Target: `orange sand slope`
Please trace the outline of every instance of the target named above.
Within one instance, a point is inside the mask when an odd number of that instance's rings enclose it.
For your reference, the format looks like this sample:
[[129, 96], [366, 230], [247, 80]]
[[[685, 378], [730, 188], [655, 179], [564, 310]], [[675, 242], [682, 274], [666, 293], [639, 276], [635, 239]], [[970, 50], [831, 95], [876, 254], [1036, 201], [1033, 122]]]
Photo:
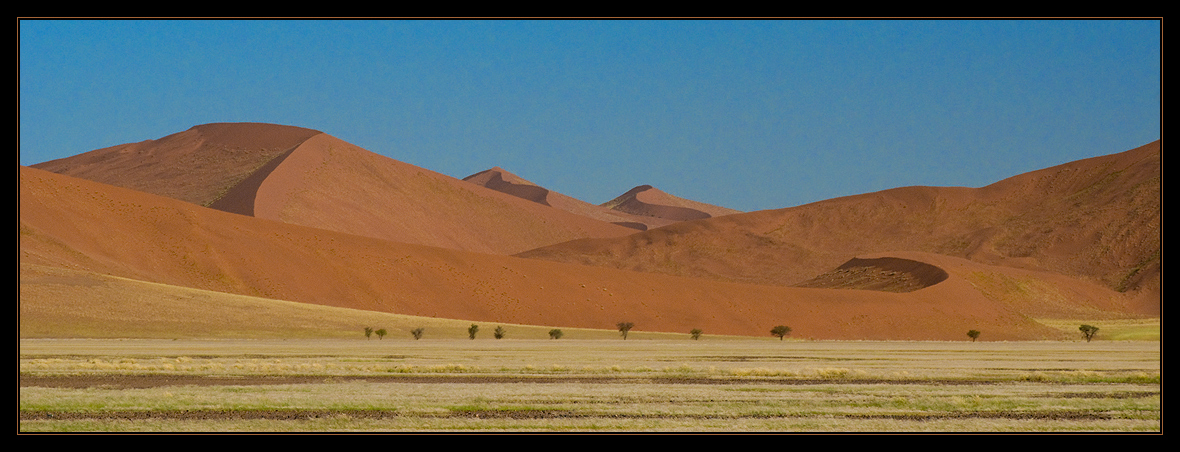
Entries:
[[737, 214], [679, 223], [619, 238], [577, 240], [517, 254], [522, 257], [724, 281], [784, 285], [795, 285], [840, 266], [854, 256], [876, 252], [916, 251], [957, 257], [991, 265], [1058, 273], [1105, 286], [1137, 300], [1132, 311], [1158, 315], [1161, 253], [1160, 218], [1160, 141], [1125, 152], [1082, 160], [1016, 176], [982, 188], [907, 187], [828, 200], [797, 207]]
[[359, 235], [411, 243], [498, 254], [509, 254], [578, 238], [622, 236], [636, 231], [530, 202], [378, 155], [317, 131], [281, 125], [249, 123], [224, 123], [198, 126], [162, 139], [109, 148], [41, 164], [33, 167], [205, 205], [228, 212]]
[[[993, 340], [1059, 339], [1062, 333], [1032, 321], [1018, 309], [1024, 300], [989, 295], [976, 289], [982, 274], [992, 281], [1026, 278], [1039, 272], [984, 265], [960, 258], [913, 252], [896, 254], [896, 258], [927, 263], [946, 270], [946, 280], [908, 293], [738, 284], [501, 256], [401, 243], [232, 214], [172, 199], [28, 168], [20, 167], [20, 262], [89, 271], [151, 282], [292, 301], [404, 314], [498, 322], [610, 329], [618, 321], [634, 321], [637, 330], [684, 332], [698, 327], [710, 334], [767, 335], [772, 326], [783, 323], [794, 328], [793, 337], [825, 339], [907, 339], [962, 340], [968, 328], [982, 330]], [[1072, 299], [1060, 308], [1076, 312], [1078, 304], [1096, 312], [1116, 307], [1120, 299], [1092, 299]], [[1065, 292], [1085, 285], [1055, 284], [1051, 281], [1043, 287], [1066, 298], [1090, 295]], [[86, 309], [86, 300], [78, 300], [78, 309]], [[864, 259], [880, 259], [888, 255], [869, 255]]]

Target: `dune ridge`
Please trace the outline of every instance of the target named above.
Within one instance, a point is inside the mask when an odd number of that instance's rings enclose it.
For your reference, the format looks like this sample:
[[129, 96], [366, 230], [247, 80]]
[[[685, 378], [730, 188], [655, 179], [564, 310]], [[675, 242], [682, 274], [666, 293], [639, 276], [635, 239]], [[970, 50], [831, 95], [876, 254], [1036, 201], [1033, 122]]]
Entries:
[[499, 167], [495, 167], [469, 176], [462, 180], [511, 195], [537, 202], [542, 198], [540, 190], [544, 190], [543, 204], [578, 215], [641, 231], [673, 223], [678, 220], [659, 217], [638, 215], [593, 204], [547, 189]]
[[210, 205], [273, 159], [288, 152], [303, 141], [322, 132], [308, 128], [260, 123], [213, 123], [201, 125], [157, 139], [108, 147], [73, 156], [32, 165], [35, 168], [169, 197], [205, 206]]
[[650, 185], [640, 185], [619, 196], [612, 200], [602, 204], [603, 207], [639, 216], [660, 218], [676, 222], [683, 221], [688, 221], [736, 213], [739, 211], [673, 196]]

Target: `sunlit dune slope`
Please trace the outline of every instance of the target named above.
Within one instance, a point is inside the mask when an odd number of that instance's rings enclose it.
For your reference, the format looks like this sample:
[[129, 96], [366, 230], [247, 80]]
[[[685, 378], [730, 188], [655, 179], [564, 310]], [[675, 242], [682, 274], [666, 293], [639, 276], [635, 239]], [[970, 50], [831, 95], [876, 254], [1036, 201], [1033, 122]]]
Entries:
[[257, 187], [254, 205], [254, 217], [401, 242], [496, 254], [509, 254], [538, 246], [587, 237], [614, 237], [636, 232], [631, 229], [574, 214], [488, 189], [370, 152], [326, 134], [321, 134], [308, 139], [287, 156]]
[[791, 208], [752, 212], [678, 223], [620, 238], [578, 240], [520, 253], [521, 257], [725, 281], [786, 285], [797, 284], [836, 268], [855, 256], [877, 252], [916, 251], [959, 257], [993, 265], [1053, 272], [1090, 281], [1124, 293], [1138, 301], [1128, 310], [1159, 314], [1161, 241], [1160, 230], [1160, 141], [1125, 152], [1082, 160], [1016, 176], [981, 188], [939, 187], [907, 187], [828, 200]]
[[[944, 256], [901, 255], [903, 259], [925, 261], [947, 271], [948, 279], [911, 293], [763, 286], [703, 280], [469, 252], [395, 242], [226, 213], [166, 198], [23, 167], [20, 171], [20, 263], [75, 269], [151, 282], [306, 303], [392, 313], [478, 321], [609, 329], [618, 321], [634, 321], [636, 330], [682, 332], [698, 327], [710, 334], [765, 335], [778, 323], [793, 327], [792, 337], [838, 339], [909, 339], [962, 340], [967, 329], [986, 331], [991, 340], [1059, 339], [1060, 331], [1036, 323], [1012, 307], [1015, 302], [978, 292], [961, 268], [989, 268], [1002, 275], [1008, 270]], [[77, 300], [79, 309], [86, 309], [86, 300]]]
[[255, 123], [221, 123], [204, 125], [160, 139], [103, 149], [41, 164], [37, 168], [187, 201], [228, 212], [383, 239], [489, 253], [507, 254], [579, 238], [613, 237], [633, 233], [632, 229], [537, 204], [375, 154], [318, 131], [296, 127]]

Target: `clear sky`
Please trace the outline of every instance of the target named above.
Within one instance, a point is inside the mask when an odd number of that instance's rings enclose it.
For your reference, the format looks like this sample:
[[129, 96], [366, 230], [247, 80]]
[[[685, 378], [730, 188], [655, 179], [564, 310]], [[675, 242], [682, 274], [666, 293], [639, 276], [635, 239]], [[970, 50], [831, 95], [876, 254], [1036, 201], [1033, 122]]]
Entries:
[[596, 204], [605, 202], [635, 186], [649, 183], [674, 195], [746, 211], [794, 206], [825, 199], [911, 185], [980, 187], [1016, 174], [1089, 157], [1124, 151], [1161, 138], [1161, 20], [788, 20], [426, 21], [19, 20], [19, 164], [29, 165], [114, 145], [157, 138], [212, 122], [268, 122], [316, 129], [390, 158], [459, 178], [497, 165], [547, 188]]

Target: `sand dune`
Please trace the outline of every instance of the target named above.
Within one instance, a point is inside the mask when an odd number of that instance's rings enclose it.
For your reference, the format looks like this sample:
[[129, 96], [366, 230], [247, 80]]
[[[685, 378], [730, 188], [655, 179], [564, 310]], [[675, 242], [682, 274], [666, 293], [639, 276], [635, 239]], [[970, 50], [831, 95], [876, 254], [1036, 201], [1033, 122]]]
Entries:
[[614, 210], [642, 217], [653, 217], [677, 222], [694, 220], [737, 213], [739, 211], [677, 197], [662, 191], [649, 185], [642, 185], [634, 188], [610, 201], [606, 202], [601, 206]]
[[982, 188], [936, 187], [906, 187], [829, 200], [791, 208], [744, 213], [675, 224], [620, 238], [577, 240], [518, 254], [530, 258], [724, 281], [793, 286], [835, 268], [858, 255], [888, 251], [916, 251], [964, 258], [991, 265], [1060, 273], [1127, 293], [1137, 301], [1136, 312], [1159, 314], [1160, 248], [1160, 141], [1125, 152], [1073, 162], [1016, 176]]
[[284, 154], [308, 138], [322, 132], [305, 128], [258, 123], [215, 123], [197, 126], [159, 139], [108, 147], [69, 157], [32, 165], [35, 168], [178, 199], [200, 205], [208, 206], [272, 159]]
[[666, 225], [679, 221], [655, 216], [638, 215], [593, 204], [556, 192], [548, 190], [503, 169], [497, 167], [468, 176], [463, 180], [479, 185], [556, 208], [571, 213], [641, 231]]
[[[793, 337], [824, 339], [911, 339], [964, 340], [966, 329], [986, 330], [989, 340], [1061, 339], [1060, 331], [1036, 323], [1014, 307], [1021, 302], [978, 291], [970, 278], [977, 274], [1009, 275], [1012, 269], [927, 253], [902, 253], [895, 256], [869, 255], [865, 259], [892, 257], [926, 263], [947, 271], [947, 279], [911, 293], [786, 287], [712, 281], [469, 252], [402, 243], [226, 213], [180, 201], [29, 168], [20, 167], [20, 263], [74, 269], [152, 282], [274, 299], [392, 313], [478, 321], [609, 329], [616, 321], [635, 321], [636, 330], [682, 332], [698, 327], [710, 334], [766, 335], [774, 324], [790, 324]], [[1105, 300], [1072, 300], [1074, 304], [1101, 311]], [[87, 300], [78, 300], [80, 310]]]
[[411, 243], [498, 254], [509, 254], [578, 238], [619, 236], [632, 233], [634, 229], [544, 206], [375, 154], [323, 133], [297, 127], [251, 123], [206, 124], [161, 139], [103, 149], [42, 164], [33, 167], [191, 202], [228, 212], [359, 235]]

